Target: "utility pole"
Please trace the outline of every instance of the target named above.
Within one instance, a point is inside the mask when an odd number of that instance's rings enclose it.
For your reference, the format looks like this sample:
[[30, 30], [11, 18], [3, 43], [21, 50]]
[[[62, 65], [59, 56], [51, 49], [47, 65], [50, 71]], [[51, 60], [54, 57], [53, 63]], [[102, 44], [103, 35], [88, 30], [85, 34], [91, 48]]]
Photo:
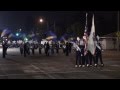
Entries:
[[117, 17], [118, 21], [117, 19], [118, 23], [118, 28], [117, 33], [118, 31], [117, 40], [117, 51], [119, 51], [119, 10], [118, 13], [118, 19]]
[[54, 31], [56, 34], [56, 24], [54, 20]]
[[47, 30], [49, 30], [49, 22], [47, 22]]

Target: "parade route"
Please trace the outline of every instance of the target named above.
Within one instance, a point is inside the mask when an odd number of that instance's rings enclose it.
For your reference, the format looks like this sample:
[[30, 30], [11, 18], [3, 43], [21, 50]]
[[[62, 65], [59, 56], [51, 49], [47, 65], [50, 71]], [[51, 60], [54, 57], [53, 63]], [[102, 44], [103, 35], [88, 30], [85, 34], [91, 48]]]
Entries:
[[36, 50], [35, 55], [31, 55], [24, 58], [24, 56], [21, 56], [19, 52], [19, 49], [13, 48], [9, 49], [8, 48], [8, 52], [5, 60], [4, 58], [3, 60], [1, 50], [0, 48], [0, 79], [120, 79], [120, 59], [119, 57], [113, 58], [107, 56], [108, 53], [105, 51], [103, 54], [103, 59], [105, 66], [103, 67], [97, 66], [99, 67], [86, 67], [76, 68], [74, 67], [75, 63], [75, 54], [72, 52], [68, 57], [63, 54], [61, 50], [59, 54], [55, 54], [48, 57], [44, 54], [40, 55], [38, 54], [38, 50]]

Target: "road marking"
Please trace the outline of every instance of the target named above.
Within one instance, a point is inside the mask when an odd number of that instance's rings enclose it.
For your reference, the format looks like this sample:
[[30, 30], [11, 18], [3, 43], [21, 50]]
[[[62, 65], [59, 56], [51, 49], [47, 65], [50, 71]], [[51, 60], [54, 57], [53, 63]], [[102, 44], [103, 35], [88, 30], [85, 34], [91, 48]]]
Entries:
[[32, 64], [31, 65], [32, 67], [38, 70], [40, 70], [38, 67]]
[[[57, 79], [51, 75], [49, 74], [65, 74], [74, 73], [78, 73], [78, 74], [82, 72], [88, 73], [92, 72], [90, 73], [95, 73], [91, 71], [72, 71], [58, 72], [47, 72], [47, 73], [44, 71], [40, 69], [38, 70], [41, 71], [43, 73], [39, 73], [27, 74], [29, 73], [21, 74], [9, 74], [5, 73], [5, 75], [0, 75], [1, 76], [8, 76], [6, 77], [11, 76], [22, 76], [27, 75], [32, 76], [37, 75], [41, 75], [45, 74], [46, 75], [50, 78], [53, 79]], [[115, 70], [104, 69], [105, 70], [96, 71], [98, 72], [100, 72], [104, 71], [111, 72], [111, 71], [115, 72]], [[37, 67], [33, 65], [31, 65], [34, 67]], [[38, 67], [36, 68], [38, 69]]]
[[116, 71], [116, 70], [104, 69], [100, 71], [106, 71], [111, 72], [112, 71]]
[[111, 65], [109, 66], [120, 67], [120, 65]]
[[31, 65], [31, 66], [40, 71], [44, 74], [51, 78], [51, 79], [55, 79], [53, 76], [43, 70], [42, 70], [36, 66], [32, 64]]

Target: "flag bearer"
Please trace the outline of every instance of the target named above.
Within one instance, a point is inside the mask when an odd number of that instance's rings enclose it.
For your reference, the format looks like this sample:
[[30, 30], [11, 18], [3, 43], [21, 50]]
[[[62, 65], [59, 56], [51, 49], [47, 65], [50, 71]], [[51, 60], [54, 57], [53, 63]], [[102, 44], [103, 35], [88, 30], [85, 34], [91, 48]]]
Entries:
[[98, 59], [100, 59], [101, 66], [104, 66], [102, 58], [102, 49], [101, 44], [99, 40], [99, 36], [95, 37], [97, 38], [96, 43], [96, 63], [98, 66]]

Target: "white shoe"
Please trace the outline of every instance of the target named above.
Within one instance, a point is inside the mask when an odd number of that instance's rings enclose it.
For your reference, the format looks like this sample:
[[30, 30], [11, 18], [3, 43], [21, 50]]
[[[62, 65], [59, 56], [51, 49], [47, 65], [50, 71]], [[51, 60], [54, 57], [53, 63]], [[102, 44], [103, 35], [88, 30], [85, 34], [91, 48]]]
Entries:
[[82, 67], [85, 67], [85, 65], [82, 65]]
[[93, 66], [91, 65], [90, 65], [91, 67]]
[[77, 67], [77, 65], [74, 66]]
[[98, 64], [93, 65], [96, 67], [97, 65]]
[[81, 65], [78, 66], [81, 67]]
[[87, 67], [89, 67], [89, 64], [87, 64]]
[[102, 68], [104, 65], [105, 64], [101, 64]]

